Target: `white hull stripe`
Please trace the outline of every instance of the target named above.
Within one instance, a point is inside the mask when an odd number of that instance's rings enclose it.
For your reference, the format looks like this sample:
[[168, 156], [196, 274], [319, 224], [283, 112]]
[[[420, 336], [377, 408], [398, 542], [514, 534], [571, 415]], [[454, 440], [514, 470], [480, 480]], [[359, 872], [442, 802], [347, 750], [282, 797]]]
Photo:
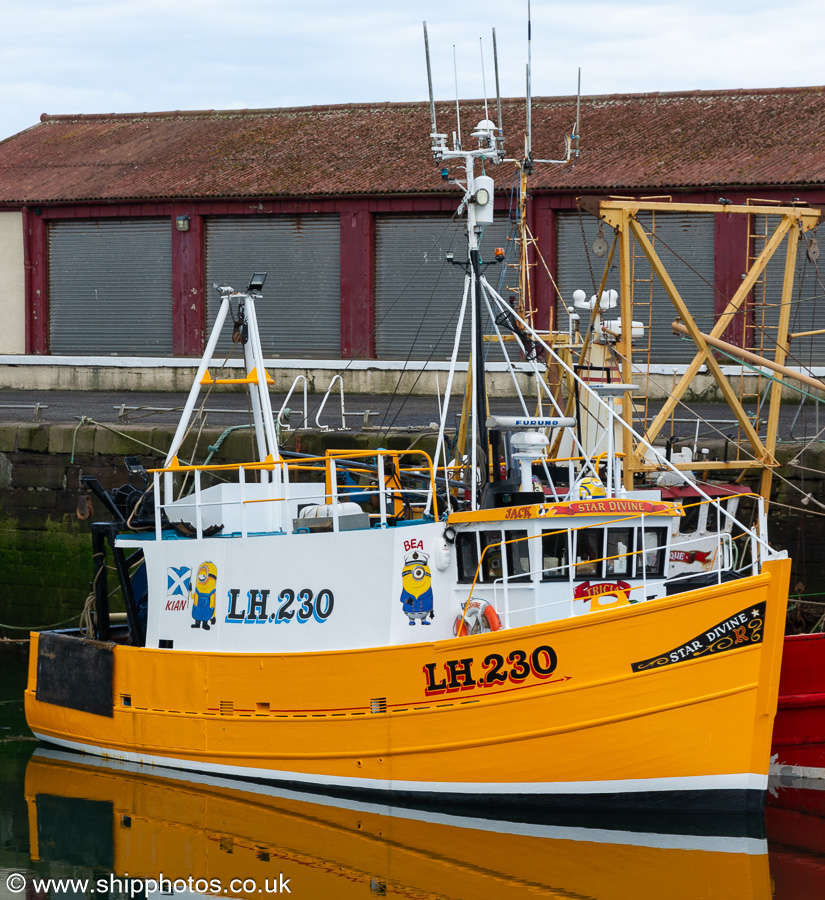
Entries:
[[313, 775], [304, 773], [193, 761], [115, 750], [53, 737], [33, 732], [39, 740], [82, 752], [134, 763], [259, 780], [299, 782], [307, 785], [351, 788], [365, 790], [394, 791], [424, 794], [455, 793], [486, 795], [498, 793], [547, 795], [558, 794], [629, 794], [651, 792], [738, 790], [764, 792], [767, 788], [768, 776], [753, 773], [597, 781], [545, 782], [449, 782], [403, 781]]
[[[758, 856], [768, 854], [766, 839], [733, 836], [650, 833], [579, 827], [545, 825], [538, 823], [493, 820], [469, 816], [460, 816], [331, 797], [320, 798], [315, 794], [307, 794], [263, 784], [250, 784], [213, 776], [179, 772], [174, 770], [147, 773], [143, 766], [116, 760], [93, 758], [83, 764], [91, 768], [103, 768], [125, 773], [146, 774], [184, 783], [229, 789], [237, 793], [264, 796], [369, 814], [380, 815], [496, 833], [605, 844], [616, 844], [663, 849], [700, 850], [709, 852], [736, 853]], [[40, 749], [35, 750], [35, 757], [69, 762], [76, 761], [76, 757], [65, 752]]]

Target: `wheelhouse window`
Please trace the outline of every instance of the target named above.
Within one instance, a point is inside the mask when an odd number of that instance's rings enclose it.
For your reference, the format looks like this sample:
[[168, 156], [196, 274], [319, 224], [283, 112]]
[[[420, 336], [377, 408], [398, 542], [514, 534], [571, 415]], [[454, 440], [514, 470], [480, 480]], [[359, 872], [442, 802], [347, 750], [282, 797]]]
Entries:
[[482, 551], [486, 550], [482, 557], [482, 581], [486, 583], [492, 583], [502, 578], [503, 571], [502, 560], [502, 536], [500, 531], [487, 531], [480, 534]]
[[575, 532], [575, 579], [581, 579], [598, 578], [602, 576], [603, 559], [604, 555], [603, 549], [604, 531], [598, 527], [590, 529], [583, 529]]
[[648, 577], [662, 577], [664, 573], [665, 555], [667, 540], [667, 528], [644, 528], [643, 533], [643, 547], [641, 563], [644, 567], [644, 574]]
[[[665, 527], [641, 528], [630, 526], [582, 529], [570, 532], [556, 530], [543, 532], [541, 536], [541, 582], [569, 580], [572, 561], [574, 580], [664, 577], [668, 531]], [[503, 581], [505, 558], [508, 584], [532, 582], [528, 532], [524, 530], [492, 531], [459, 533], [456, 542], [459, 583], [471, 584], [481, 559], [478, 583], [491, 584]]]
[[684, 534], [693, 534], [698, 530], [699, 524], [699, 518], [702, 507], [697, 496], [681, 506], [685, 515], [679, 519], [679, 533]]
[[561, 532], [544, 532], [541, 539], [542, 543], [542, 581], [569, 580], [569, 544], [567, 531]]
[[630, 577], [633, 573], [633, 542], [635, 528], [607, 528], [607, 539], [605, 567], [607, 577]]
[[472, 584], [481, 559], [481, 567], [477, 578], [477, 583], [491, 583], [502, 578], [502, 558], [501, 545], [502, 537], [500, 531], [486, 531], [481, 533], [475, 532], [467, 532], [459, 534], [456, 541], [459, 576], [459, 583]]
[[502, 546], [506, 549], [508, 583], [531, 582], [531, 571], [529, 545], [526, 530], [469, 532], [459, 533], [456, 540], [456, 547], [459, 583], [472, 584], [480, 559], [481, 567], [477, 583], [490, 584], [501, 581], [504, 576]]
[[504, 531], [508, 574], [508, 583], [523, 583], [531, 581], [531, 573], [529, 546], [526, 530]]
[[[710, 533], [716, 533], [720, 528], [719, 520], [720, 518], [719, 511], [715, 503], [707, 503], [707, 518], [706, 531]], [[722, 528], [724, 528], [725, 518], [726, 517], [722, 516]]]
[[478, 564], [478, 535], [474, 532], [460, 532], [456, 539], [456, 549], [459, 583], [466, 584], [472, 584]]

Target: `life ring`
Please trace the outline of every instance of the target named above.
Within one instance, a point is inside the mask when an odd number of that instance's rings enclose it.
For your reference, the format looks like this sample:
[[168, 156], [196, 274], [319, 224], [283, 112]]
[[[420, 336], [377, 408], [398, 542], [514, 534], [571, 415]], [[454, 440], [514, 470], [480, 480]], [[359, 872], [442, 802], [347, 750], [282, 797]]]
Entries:
[[465, 611], [463, 615], [456, 618], [454, 625], [454, 635], [459, 636], [464, 636], [472, 634], [495, 632], [501, 630], [501, 622], [497, 613], [492, 604], [485, 600], [471, 599], [463, 607]]

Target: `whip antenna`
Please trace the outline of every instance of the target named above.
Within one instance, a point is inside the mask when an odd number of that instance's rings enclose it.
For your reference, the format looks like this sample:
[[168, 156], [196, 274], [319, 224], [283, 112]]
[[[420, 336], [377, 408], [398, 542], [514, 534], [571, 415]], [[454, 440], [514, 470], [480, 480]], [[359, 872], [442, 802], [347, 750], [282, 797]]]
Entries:
[[581, 88], [581, 69], [579, 66], [578, 73], [577, 102], [576, 109], [576, 118], [574, 138], [575, 140], [575, 147], [574, 154], [577, 158], [580, 152], [579, 148], [580, 130], [580, 110]]
[[486, 87], [486, 81], [484, 61], [483, 44], [481, 36], [479, 39], [480, 47], [483, 93], [484, 97], [485, 115], [485, 119], [489, 120], [488, 101]]
[[428, 39], [427, 24], [425, 20], [423, 23], [425, 50], [427, 67], [431, 121], [431, 135], [437, 134], [435, 108], [432, 81], [430, 57]]
[[455, 44], [453, 45], [454, 67], [454, 78], [455, 82], [456, 104], [457, 129], [458, 139], [458, 149], [461, 149], [462, 140], [461, 138], [460, 115], [457, 73], [456, 50]]
[[494, 27], [492, 31], [495, 79], [496, 85], [497, 108], [498, 128], [499, 131], [498, 144], [500, 151], [503, 147], [503, 130], [499, 78], [499, 74], [497, 56], [496, 33]]
[[530, 156], [532, 151], [531, 90], [531, 21], [530, 0], [528, 0], [528, 56], [526, 76], [526, 145], [527, 155]]

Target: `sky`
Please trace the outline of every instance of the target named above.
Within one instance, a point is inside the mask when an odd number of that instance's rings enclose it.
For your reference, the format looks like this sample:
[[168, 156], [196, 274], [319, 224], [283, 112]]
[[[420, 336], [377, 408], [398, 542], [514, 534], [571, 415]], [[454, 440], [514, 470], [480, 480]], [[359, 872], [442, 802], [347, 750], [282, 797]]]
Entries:
[[[428, 98], [422, 20], [428, 24], [436, 99], [455, 99], [453, 46], [456, 54], [459, 96], [467, 99], [483, 96], [482, 47], [487, 95], [494, 95], [491, 29], [496, 29], [502, 96], [523, 97], [527, 56], [527, 1], [437, 0], [398, 3], [391, 0], [302, 0], [0, 0], [0, 140], [38, 123], [41, 113], [61, 114], [285, 107], [367, 102], [424, 100]], [[825, 11], [825, 0], [783, 5], [754, 0], [690, 0], [677, 3], [640, 0], [556, 2], [531, 2], [533, 95], [574, 95], [578, 68], [582, 69], [582, 94], [825, 85], [825, 69], [818, 42], [807, 38], [818, 34]]]

